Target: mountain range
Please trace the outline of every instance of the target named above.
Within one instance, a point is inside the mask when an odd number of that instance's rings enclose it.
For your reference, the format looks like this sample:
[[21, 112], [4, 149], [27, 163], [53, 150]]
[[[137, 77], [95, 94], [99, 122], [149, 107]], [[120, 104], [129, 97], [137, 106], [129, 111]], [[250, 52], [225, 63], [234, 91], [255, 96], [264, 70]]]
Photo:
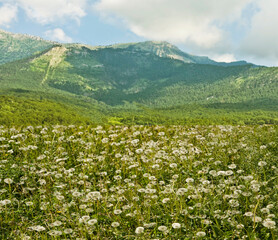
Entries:
[[104, 46], [90, 46], [83, 44], [63, 44], [44, 40], [40, 38], [27, 35], [15, 34], [0, 30], [0, 111], [2, 115], [0, 123], [25, 124], [87, 122], [120, 124], [124, 123], [149, 124], [167, 123], [172, 124], [195, 123], [275, 123], [277, 119], [278, 67], [271, 68], [259, 66], [243, 61], [228, 63], [215, 62], [207, 57], [196, 56], [185, 53], [175, 46], [167, 42], [156, 42], [152, 41]]

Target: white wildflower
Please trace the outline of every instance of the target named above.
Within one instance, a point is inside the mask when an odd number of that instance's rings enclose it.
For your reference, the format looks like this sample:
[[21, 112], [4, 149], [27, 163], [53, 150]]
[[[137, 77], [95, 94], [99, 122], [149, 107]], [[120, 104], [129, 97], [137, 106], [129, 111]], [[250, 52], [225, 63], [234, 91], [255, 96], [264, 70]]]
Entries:
[[174, 229], [178, 229], [181, 228], [181, 224], [179, 223], [173, 223], [172, 226]]
[[90, 225], [95, 225], [97, 223], [97, 219], [92, 219], [88, 221], [87, 224]]
[[117, 222], [112, 222], [111, 226], [115, 228], [120, 226], [121, 225]]
[[267, 165], [268, 164], [264, 161], [260, 161], [258, 164], [258, 166], [263, 167]]
[[5, 200], [0, 201], [0, 206], [4, 206], [10, 204], [11, 204], [11, 200], [7, 199]]
[[12, 184], [13, 182], [14, 181], [10, 178], [6, 178], [5, 180], [4, 178], [4, 182], [8, 184]]
[[269, 229], [274, 229], [276, 224], [276, 222], [270, 219], [265, 219], [262, 224], [263, 224], [263, 226]]
[[238, 166], [235, 164], [231, 164], [227, 166], [229, 167], [227, 168], [232, 169], [234, 169]]
[[64, 232], [65, 234], [69, 234], [73, 232], [73, 230], [69, 228], [67, 229], [65, 229]]
[[118, 209], [115, 209], [114, 212], [115, 215], [118, 215], [122, 213], [122, 210]]
[[194, 179], [192, 178], [187, 178], [186, 181], [188, 183], [193, 183], [194, 181]]
[[202, 237], [206, 236], [206, 233], [202, 231], [196, 233], [196, 237]]
[[40, 232], [46, 230], [45, 227], [38, 225], [36, 226], [29, 227], [29, 229], [35, 231]]
[[142, 234], [144, 232], [144, 228], [142, 227], [137, 227], [135, 231], [136, 234]]
[[166, 232], [168, 228], [165, 226], [159, 226], [158, 229], [159, 231]]

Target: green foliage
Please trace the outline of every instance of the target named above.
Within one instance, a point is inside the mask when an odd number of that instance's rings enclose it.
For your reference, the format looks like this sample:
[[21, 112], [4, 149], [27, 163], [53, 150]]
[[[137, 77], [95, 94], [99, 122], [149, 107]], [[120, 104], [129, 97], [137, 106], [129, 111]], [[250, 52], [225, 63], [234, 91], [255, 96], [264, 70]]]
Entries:
[[120, 123], [133, 125], [136, 124], [149, 124], [153, 125], [160, 124], [169, 125], [167, 124], [191, 125], [198, 124], [202, 125], [219, 124], [226, 124], [239, 125], [246, 124], [250, 125], [261, 124], [278, 124], [278, 116], [277, 111], [271, 110], [261, 110], [254, 106], [254, 109], [245, 108], [244, 102], [241, 106], [235, 105], [230, 106], [218, 104], [217, 106], [211, 105], [190, 104], [176, 107], [164, 108], [151, 108], [143, 107], [139, 110], [131, 109], [128, 111], [124, 109], [114, 109], [113, 114], [121, 119]]
[[278, 72], [278, 68], [267, 68], [263, 67], [261, 68], [251, 68], [238, 74], [235, 74], [223, 79], [209, 83], [209, 82], [198, 83], [190, 85], [182, 82], [168, 86], [158, 91], [156, 95], [152, 96], [142, 102], [154, 106], [160, 106], [165, 107], [181, 105], [185, 103], [192, 103], [211, 104], [218, 103], [237, 104], [250, 103], [254, 106], [255, 104], [259, 108], [272, 108], [277, 111]]
[[92, 122], [91, 119], [81, 116], [77, 113], [71, 108], [62, 104], [57, 103], [47, 100], [35, 100], [28, 98], [20, 97], [0, 96], [0, 124], [11, 126], [16, 125], [27, 125], [32, 124], [36, 125], [45, 124], [71, 124], [69, 123], [78, 124], [88, 124]]

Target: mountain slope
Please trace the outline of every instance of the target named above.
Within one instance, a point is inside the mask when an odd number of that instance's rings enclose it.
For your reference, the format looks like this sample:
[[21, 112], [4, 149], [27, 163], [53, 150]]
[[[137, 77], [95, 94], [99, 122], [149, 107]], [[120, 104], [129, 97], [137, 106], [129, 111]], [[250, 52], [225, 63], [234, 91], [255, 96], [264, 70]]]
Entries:
[[20, 34], [15, 34], [4, 31], [0, 29], [0, 64], [4, 64], [5, 63], [10, 62], [24, 58], [47, 49], [54, 45], [54, 43], [49, 41], [46, 41], [38, 37]]
[[161, 57], [174, 59], [182, 61], [185, 63], [208, 64], [210, 65], [225, 66], [234, 66], [247, 65], [251, 64], [244, 61], [238, 61], [229, 63], [219, 62], [214, 61], [204, 56], [197, 56], [186, 53], [182, 51], [177, 47], [167, 42], [163, 41], [147, 41], [145, 42], [133, 43], [110, 45], [103, 48], [124, 49], [127, 51], [136, 52], [146, 52], [157, 55], [157, 56]]
[[144, 51], [129, 51], [119, 48], [112, 48], [90, 49], [81, 45], [56, 45], [47, 51], [25, 60], [3, 66], [0, 77], [2, 87], [18, 88], [37, 90], [47, 89], [53, 91], [60, 91], [87, 97], [104, 102], [109, 105], [121, 105], [125, 102], [136, 102], [158, 107], [167, 106], [174, 106], [191, 103], [231, 103], [261, 99], [275, 99], [277, 87], [277, 68], [268, 68], [262, 67], [254, 68], [250, 65], [226, 67], [202, 64], [185, 63], [179, 60], [160, 57], [155, 54], [151, 54]]
[[[160, 57], [174, 59], [182, 61], [186, 63], [207, 64], [222, 66], [232, 66], [245, 65], [249, 63], [243, 61], [239, 61], [230, 63], [226, 63], [218, 62], [212, 60], [207, 57], [199, 56], [192, 55], [184, 52], [175, 46], [167, 42], [163, 41], [147, 41], [145, 42], [123, 44], [119, 44], [101, 47], [96, 47], [86, 46], [93, 50], [100, 49], [119, 49], [128, 51], [133, 52], [145, 52], [156, 55]], [[24, 34], [16, 34], [5, 31], [0, 29], [0, 52], [1, 56], [0, 63], [1, 64], [24, 58], [32, 55], [36, 53], [47, 49], [58, 43], [47, 41], [35, 36], [32, 36]], [[68, 44], [69, 47], [72, 44]]]
[[[123, 101], [140, 101], [149, 98], [165, 88], [178, 84], [194, 87], [197, 84], [211, 84], [227, 78], [238, 75], [252, 68], [251, 65], [228, 67], [201, 64], [185, 63], [181, 61], [173, 59], [160, 57], [155, 54], [151, 54], [144, 51], [131, 52], [124, 49], [114, 48], [105, 48], [92, 50], [86, 47], [79, 45], [56, 45], [48, 51], [40, 54], [26, 61], [23, 67], [19, 67], [19, 71], [13, 71], [18, 74], [16, 81], [12, 81], [12, 85], [19, 84], [18, 87], [26, 88], [29, 84], [33, 88], [45, 88], [58, 89], [79, 95], [84, 95], [106, 103], [110, 105], [118, 105], [123, 103]], [[11, 83], [10, 79], [9, 81], [2, 81], [2, 85], [6, 82], [7, 86]], [[30, 75], [28, 82], [26, 80], [25, 74]], [[3, 68], [13, 67], [13, 65], [9, 65]]]
[[[178, 49], [167, 43], [144, 42], [135, 44], [125, 44], [102, 47], [92, 47], [80, 44], [53, 44], [39, 52], [31, 54], [31, 51], [20, 60], [0, 65], [0, 95], [8, 98], [2, 98], [6, 116], [11, 116], [14, 111], [18, 119], [30, 119], [21, 112], [13, 109], [13, 101], [18, 107], [26, 108], [24, 101], [28, 103], [35, 112], [39, 112], [40, 105], [48, 113], [51, 109], [46, 107], [48, 103], [53, 105], [53, 117], [48, 121], [68, 122], [71, 110], [75, 115], [74, 122], [79, 117], [85, 121], [119, 123], [135, 123], [139, 124], [152, 123], [167, 123], [182, 124], [186, 122], [215, 123], [235, 123], [242, 122], [255, 123], [259, 121], [269, 123], [277, 121], [278, 68], [256, 67], [250, 64], [230, 66], [223, 66], [215, 64], [204, 64], [207, 58], [197, 57], [189, 55], [187, 59], [178, 59]], [[3, 107], [0, 112], [4, 112]], [[57, 110], [60, 115], [56, 115]]]
[[[120, 105], [124, 102], [130, 102], [134, 101], [152, 105], [160, 106], [159, 101], [172, 105], [180, 105], [195, 102], [200, 103], [246, 101], [251, 100], [259, 92], [258, 98], [274, 97], [275, 93], [273, 89], [277, 89], [276, 83], [276, 68], [254, 68], [250, 65], [226, 67], [212, 65], [188, 63], [173, 59], [160, 57], [145, 51], [130, 51], [123, 48], [104, 48], [92, 50], [86, 47], [78, 45], [57, 46], [47, 53], [31, 61], [31, 68], [35, 71], [44, 71], [45, 74], [41, 82], [47, 86], [80, 95], [85, 95], [110, 105]], [[59, 56], [51, 56], [56, 52], [61, 52]], [[269, 74], [265, 80], [264, 73]], [[57, 61], [54, 66], [53, 59]], [[274, 78], [275, 80], [267, 81]], [[253, 84], [256, 80], [257, 84]]]

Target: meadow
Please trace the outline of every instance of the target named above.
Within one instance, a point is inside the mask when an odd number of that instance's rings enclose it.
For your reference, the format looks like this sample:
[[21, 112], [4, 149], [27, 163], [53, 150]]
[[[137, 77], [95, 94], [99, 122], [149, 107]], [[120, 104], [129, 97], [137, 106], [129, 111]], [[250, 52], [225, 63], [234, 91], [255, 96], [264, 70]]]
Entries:
[[154, 240], [171, 239], [277, 239], [278, 233], [277, 225], [278, 215], [278, 178], [277, 125], [247, 126], [94, 126], [57, 125], [51, 126], [8, 127], [0, 126], [0, 239], [74, 239], [78, 240], [93, 239], [150, 239]]

